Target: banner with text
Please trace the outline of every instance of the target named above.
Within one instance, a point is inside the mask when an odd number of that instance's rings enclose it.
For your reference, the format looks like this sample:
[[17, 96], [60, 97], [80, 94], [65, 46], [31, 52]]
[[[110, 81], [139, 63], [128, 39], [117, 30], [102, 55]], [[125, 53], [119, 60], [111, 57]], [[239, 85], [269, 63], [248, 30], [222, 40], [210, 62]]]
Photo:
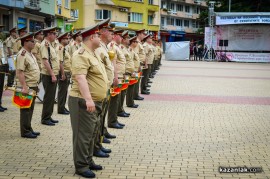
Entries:
[[[233, 52], [228, 52], [227, 51], [226, 56], [229, 61], [240, 62], [262, 62], [266, 63], [265, 62], [269, 63], [270, 61], [270, 53], [249, 53]], [[219, 51], [217, 54], [219, 55]], [[224, 55], [224, 52], [223, 53]]]
[[268, 15], [250, 15], [232, 16], [218, 16], [217, 14], [216, 19], [216, 25], [220, 25], [237, 24], [270, 24], [270, 16]]

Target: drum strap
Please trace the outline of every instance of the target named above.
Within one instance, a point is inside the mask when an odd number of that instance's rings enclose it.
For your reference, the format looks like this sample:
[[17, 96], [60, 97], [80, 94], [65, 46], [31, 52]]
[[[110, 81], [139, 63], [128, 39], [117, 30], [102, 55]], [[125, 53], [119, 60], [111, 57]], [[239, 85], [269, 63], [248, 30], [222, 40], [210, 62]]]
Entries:
[[48, 59], [51, 69], [53, 70], [52, 66], [51, 59], [50, 47], [48, 45], [48, 58], [50, 59]]

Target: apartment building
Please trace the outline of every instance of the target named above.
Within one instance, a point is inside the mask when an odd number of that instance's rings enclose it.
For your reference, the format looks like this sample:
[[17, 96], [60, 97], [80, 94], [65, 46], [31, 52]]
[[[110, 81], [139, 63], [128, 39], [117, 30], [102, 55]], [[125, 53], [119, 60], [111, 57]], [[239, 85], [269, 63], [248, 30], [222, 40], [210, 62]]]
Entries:
[[160, 27], [160, 34], [162, 41], [167, 42], [190, 40], [190, 41], [199, 39], [204, 37], [196, 33], [200, 27], [199, 22], [198, 24], [197, 18], [199, 18], [199, 14], [203, 11], [207, 10], [207, 6], [205, 1], [195, 0], [161, 0], [160, 12], [161, 16]]

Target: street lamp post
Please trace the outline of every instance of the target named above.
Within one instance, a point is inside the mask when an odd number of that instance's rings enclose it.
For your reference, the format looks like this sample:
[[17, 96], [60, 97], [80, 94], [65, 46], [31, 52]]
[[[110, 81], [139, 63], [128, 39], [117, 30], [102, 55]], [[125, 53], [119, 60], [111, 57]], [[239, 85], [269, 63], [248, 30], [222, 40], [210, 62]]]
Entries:
[[213, 49], [213, 36], [214, 20], [214, 7], [215, 1], [210, 1], [209, 4], [210, 4], [209, 9], [209, 18], [210, 34], [210, 40], [209, 55], [211, 60], [212, 60], [213, 52], [214, 54]]
[[229, 12], [231, 12], [231, 0], [229, 0]]

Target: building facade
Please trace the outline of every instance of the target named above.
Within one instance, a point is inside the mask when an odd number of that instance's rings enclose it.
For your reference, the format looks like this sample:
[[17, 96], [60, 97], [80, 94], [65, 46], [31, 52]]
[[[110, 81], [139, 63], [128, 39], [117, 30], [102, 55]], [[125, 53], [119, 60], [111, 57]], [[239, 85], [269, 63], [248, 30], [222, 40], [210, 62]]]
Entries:
[[199, 18], [199, 14], [203, 11], [207, 10], [207, 6], [205, 1], [195, 0], [161, 0], [161, 9], [160, 14], [161, 12], [160, 30], [161, 30], [160, 34], [162, 41], [166, 42], [181, 41], [187, 40], [191, 41], [195, 41], [203, 39], [203, 35], [197, 34], [198, 29], [200, 28], [197, 18]]
[[5, 26], [3, 31], [7, 31], [13, 27], [17, 26], [19, 28], [24, 27], [26, 26], [28, 31], [30, 32], [34, 32], [45, 27], [53, 25], [54, 18], [55, 14], [54, 7], [54, 0], [1, 0], [0, 3], [0, 24], [6, 25]]
[[117, 28], [125, 29], [133, 31], [135, 30], [144, 29], [148, 30], [151, 34], [157, 35], [159, 30], [160, 17], [159, 8], [159, 0], [107, 0], [72, 0], [71, 4], [72, 10], [78, 14], [80, 21], [74, 22], [74, 29], [82, 29], [89, 26], [95, 24], [104, 19], [111, 18], [111, 21], [115, 24]]
[[55, 26], [59, 27], [61, 30], [61, 32], [67, 32], [71, 31], [73, 26], [71, 22], [68, 21], [71, 19], [71, 1], [69, 0], [56, 0], [55, 3]]

